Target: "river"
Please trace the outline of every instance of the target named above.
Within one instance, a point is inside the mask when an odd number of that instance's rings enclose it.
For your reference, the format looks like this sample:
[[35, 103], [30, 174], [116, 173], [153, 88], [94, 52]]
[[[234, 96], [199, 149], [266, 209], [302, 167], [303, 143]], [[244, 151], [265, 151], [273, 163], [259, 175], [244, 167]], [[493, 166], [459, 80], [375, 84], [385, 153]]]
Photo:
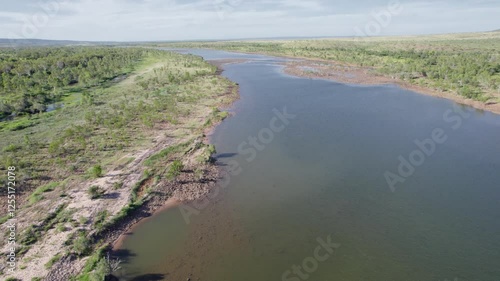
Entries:
[[311, 280], [316, 281], [338, 280], [353, 281], [499, 281], [500, 274], [500, 116], [458, 105], [451, 101], [419, 94], [392, 85], [372, 86], [348, 85], [325, 80], [292, 77], [285, 74], [278, 58], [204, 50], [187, 50], [206, 59], [246, 59], [250, 61], [225, 66], [224, 76], [240, 85], [241, 99], [228, 109], [233, 115], [217, 127], [211, 139], [217, 150], [217, 159], [229, 172], [218, 193], [205, 206], [174, 208], [162, 212], [144, 221], [126, 237], [120, 250], [124, 261], [119, 274], [120, 280], [285, 281]]

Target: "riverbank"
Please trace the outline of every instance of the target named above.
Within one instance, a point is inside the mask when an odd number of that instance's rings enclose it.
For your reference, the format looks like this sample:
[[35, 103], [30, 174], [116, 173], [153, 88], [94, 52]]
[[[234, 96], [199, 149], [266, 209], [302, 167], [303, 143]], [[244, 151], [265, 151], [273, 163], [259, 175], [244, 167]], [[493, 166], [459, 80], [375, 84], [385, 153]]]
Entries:
[[[459, 104], [494, 113], [500, 115], [500, 98], [500, 94], [492, 97], [492, 101], [488, 102], [484, 102], [463, 97], [455, 93], [441, 90], [411, 83], [410, 82], [378, 73], [374, 67], [362, 67], [352, 64], [343, 63], [330, 60], [321, 60], [304, 57], [298, 57], [262, 52], [242, 52], [240, 53], [259, 55], [266, 55], [289, 59], [289, 62], [281, 63], [284, 67], [284, 72], [289, 75], [315, 79], [324, 79], [347, 84], [370, 85], [386, 85], [391, 84], [396, 85], [402, 88], [426, 95], [451, 100]], [[229, 59], [216, 61], [217, 66], [222, 66], [226, 64], [241, 63], [247, 61], [242, 59]]]
[[[102, 89], [94, 105], [84, 111], [98, 110], [93, 115], [98, 119], [101, 112], [107, 112], [107, 119], [131, 118], [124, 129], [108, 132], [115, 137], [127, 138], [126, 143], [116, 150], [106, 147], [105, 153], [94, 160], [102, 164], [88, 170], [96, 173], [73, 171], [73, 175], [45, 190], [36, 202], [22, 203], [18, 216], [19, 241], [18, 268], [12, 275], [5, 272], [3, 276], [17, 280], [84, 280], [109, 274], [102, 271], [106, 253], [118, 239], [136, 224], [172, 202], [191, 201], [206, 195], [216, 183], [220, 174], [211, 157], [215, 150], [207, 141], [206, 134], [229, 114], [218, 110], [238, 99], [238, 86], [219, 75], [221, 70], [197, 57], [166, 52], [149, 60], [125, 79], [107, 89]], [[83, 114], [81, 105], [76, 104], [51, 113], [50, 117], [63, 127], [85, 119], [78, 115]], [[90, 127], [90, 131], [102, 134], [107, 131], [99, 126], [101, 121], [80, 125]], [[56, 174], [51, 174], [50, 181], [56, 181]], [[59, 178], [64, 175], [58, 168]], [[30, 196], [19, 200], [28, 201]], [[64, 156], [59, 156], [62, 163]], [[1, 245], [4, 249], [9, 245]]]
[[[210, 102], [210, 107], [203, 106], [191, 114], [191, 118], [184, 120], [179, 124], [172, 126], [165, 134], [173, 133], [182, 128], [183, 125], [195, 122], [203, 125], [182, 139], [174, 143], [160, 141], [147, 152], [148, 156], [143, 158], [140, 164], [144, 166], [149, 166], [144, 163], [172, 147], [182, 146], [184, 151], [180, 157], [183, 164], [182, 170], [173, 179], [161, 181], [147, 191], [143, 186], [137, 193], [143, 193], [140, 206], [108, 229], [95, 238], [97, 244], [107, 252], [112, 254], [119, 250], [121, 244], [127, 235], [155, 214], [177, 206], [185, 202], [190, 202], [204, 197], [212, 190], [220, 177], [220, 170], [211, 159], [212, 151], [207, 136], [224, 118], [225, 114], [214, 113], [213, 109], [226, 107], [237, 99], [237, 87], [230, 83], [225, 92], [217, 94], [216, 100]], [[74, 268], [75, 264], [67, 263], [63, 258], [60, 264], [56, 265], [47, 276], [50, 280], [67, 280], [70, 276], [67, 272], [78, 272], [82, 276], [82, 268]], [[223, 71], [218, 65], [214, 64], [217, 68], [216, 75], [219, 76]], [[209, 101], [200, 100], [202, 104]]]
[[289, 62], [284, 64], [284, 73], [295, 76], [317, 79], [326, 79], [338, 82], [350, 84], [373, 85], [394, 84], [406, 89], [414, 91], [418, 93], [436, 97], [448, 99], [463, 105], [467, 105], [477, 109], [500, 114], [500, 103], [494, 102], [485, 103], [480, 101], [465, 98], [455, 93], [447, 92], [431, 88], [410, 83], [406, 81], [392, 77], [377, 74], [374, 68], [362, 67], [323, 60], [319, 60], [300, 58], [300, 60]]
[[291, 59], [287, 64], [287, 70], [289, 74], [305, 77], [327, 79], [344, 83], [363, 84], [396, 84], [402, 87], [419, 93], [447, 99], [482, 110], [500, 114], [500, 68], [498, 68], [500, 43], [500, 32], [495, 32], [404, 37], [404, 36], [363, 38], [341, 38], [289, 40], [270, 40], [166, 43], [153, 45], [174, 48], [192, 48], [221, 50], [240, 53], [265, 55]]

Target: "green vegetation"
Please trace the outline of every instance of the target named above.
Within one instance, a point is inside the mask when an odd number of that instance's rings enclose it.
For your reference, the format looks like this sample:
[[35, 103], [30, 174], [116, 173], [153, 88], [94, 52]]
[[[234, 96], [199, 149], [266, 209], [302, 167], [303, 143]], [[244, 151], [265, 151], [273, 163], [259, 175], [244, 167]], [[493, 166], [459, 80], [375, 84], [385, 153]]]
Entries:
[[486, 101], [500, 97], [500, 32], [448, 35], [420, 37], [400, 37], [349, 39], [333, 39], [282, 41], [247, 41], [182, 43], [168, 44], [175, 47], [189, 47], [221, 49], [230, 51], [247, 52], [315, 59], [355, 65], [374, 69], [375, 73], [389, 76], [407, 81], [411, 83], [444, 91], [450, 91], [475, 100]]
[[[105, 258], [101, 245], [104, 234], [138, 208], [146, 201], [154, 187], [171, 175], [177, 176], [183, 169], [180, 160], [189, 154], [200, 155], [199, 149], [207, 150], [199, 140], [203, 133], [205, 119], [212, 118], [211, 110], [218, 105], [232, 101], [237, 93], [233, 83], [217, 75], [217, 69], [199, 57], [151, 49], [103, 47], [63, 47], [59, 48], [0, 49], [0, 66], [7, 62], [12, 67], [2, 74], [10, 87], [17, 87], [20, 91], [0, 88], [1, 115], [0, 120], [0, 170], [5, 170], [7, 166], [16, 166], [16, 179], [23, 188], [23, 196], [19, 198], [20, 212], [33, 224], [20, 233], [18, 253], [20, 258], [32, 249], [25, 260], [27, 267], [40, 259], [32, 253], [47, 239], [47, 234], [51, 229], [65, 239], [64, 248], [56, 251], [62, 255], [74, 254], [82, 258], [97, 250], [100, 254], [89, 256], [88, 265], [76, 280], [99, 280], [110, 271], [110, 260]], [[80, 209], [76, 194], [85, 194], [96, 200], [111, 189], [130, 189], [130, 199], [117, 215], [105, 209], [93, 217], [73, 217]], [[115, 184], [102, 180], [97, 184], [94, 179], [106, 176], [112, 171], [132, 172], [129, 163], [141, 171], [147, 168], [138, 183], [124, 182], [125, 177], [120, 175]], [[165, 148], [139, 164], [133, 162], [139, 152], [149, 151], [159, 138]], [[61, 257], [57, 256], [45, 265], [48, 270]], [[24, 62], [31, 71], [18, 73]], [[81, 79], [87, 70], [95, 79]], [[92, 206], [101, 206], [103, 199], [90, 202]], [[7, 173], [1, 174], [0, 182], [4, 187]], [[40, 71], [48, 60], [48, 70]], [[56, 62], [55, 68], [51, 69], [51, 60]], [[32, 90], [26, 90], [27, 85], [34, 85]]]
[[104, 278], [120, 268], [120, 260], [110, 258], [110, 256], [105, 254], [109, 250], [107, 247], [100, 247], [93, 255], [89, 257], [81, 273], [77, 276], [70, 279], [72, 281], [101, 281], [106, 279]]
[[93, 167], [89, 169], [88, 173], [91, 177], [96, 178], [102, 177], [103, 175], [103, 170], [101, 166], [99, 165], [94, 165]]
[[163, 159], [166, 159], [175, 153], [181, 152], [186, 150], [190, 143], [191, 142], [185, 142], [176, 145], [172, 145], [162, 150], [158, 153], [148, 158], [144, 163], [147, 166], [151, 166], [155, 164], [159, 161]]
[[50, 269], [55, 263], [61, 259], [62, 255], [60, 254], [59, 254], [55, 256], [50, 259], [49, 262], [46, 263], [45, 266], [47, 269]]
[[91, 199], [97, 199], [101, 198], [104, 194], [104, 192], [101, 187], [94, 185], [90, 187], [89, 186], [88, 193]]
[[109, 215], [109, 213], [107, 210], [103, 210], [99, 212], [98, 213], [94, 221], [94, 226], [97, 231], [103, 230], [104, 224]]
[[63, 224], [70, 221], [72, 215], [74, 211], [70, 210], [65, 210], [66, 206], [67, 205], [63, 204], [57, 207], [55, 211], [50, 213], [45, 217], [41, 223], [36, 225], [32, 225], [25, 230], [21, 235], [20, 240], [20, 244], [25, 248], [19, 248], [19, 251], [26, 251], [29, 246], [36, 243], [40, 238], [44, 232], [46, 232], [51, 229], [58, 224]]
[[[56, 96], [65, 106], [50, 112], [37, 111], [4, 113], [4, 121], [0, 121], [0, 145], [3, 149], [0, 153], [0, 168], [13, 165], [19, 168], [18, 180], [28, 189], [56, 181], [61, 181], [73, 175], [87, 175], [94, 178], [102, 176], [106, 167], [100, 163], [107, 163], [126, 149], [143, 145], [153, 131], [166, 124], [177, 124], [178, 120], [190, 114], [200, 99], [215, 97], [225, 92], [230, 83], [216, 76], [216, 68], [197, 57], [150, 49], [74, 47], [49, 49], [41, 48], [15, 50], [7, 49], [0, 49], [1, 65], [8, 64], [12, 66], [7, 75], [13, 75], [22, 61], [37, 71], [31, 75], [19, 73], [23, 80], [38, 79], [51, 81], [59, 70], [39, 72], [45, 61], [64, 62], [63, 72], [80, 77], [77, 71], [87, 71], [83, 65], [91, 66], [94, 79], [91, 87], [79, 80], [74, 84], [64, 86], [64, 94]], [[20, 99], [19, 92], [0, 93], [0, 98], [6, 105]], [[118, 84], [109, 78], [124, 73], [129, 73], [135, 69], [137, 73]], [[30, 97], [51, 96], [52, 89], [41, 87], [40, 92], [30, 93]], [[30, 203], [36, 203], [44, 197], [43, 192], [37, 192], [30, 197]], [[0, 178], [0, 183], [5, 181], [5, 173]], [[109, 67], [117, 70], [110, 73]], [[52, 97], [48, 102], [55, 102]], [[64, 70], [72, 66], [72, 70]], [[77, 57], [82, 63], [76, 62]]]
[[86, 232], [79, 232], [75, 238], [73, 239], [72, 250], [73, 252], [79, 256], [84, 256], [88, 254], [91, 248], [91, 244], [85, 233]]
[[54, 103], [62, 101], [63, 97], [83, 88], [91, 88], [129, 72], [133, 64], [144, 57], [145, 50], [137, 48], [81, 48], [77, 47], [71, 48], [28, 48], [19, 50], [5, 49], [0, 50], [0, 119], [12, 115], [22, 115], [42, 112], [55, 107]]
[[179, 176], [182, 171], [184, 168], [184, 166], [180, 160], [174, 160], [170, 166], [170, 167], [167, 173], [167, 178], [170, 179], [174, 179], [178, 176]]
[[36, 189], [30, 196], [29, 200], [30, 204], [33, 204], [39, 201], [44, 198], [43, 197], [42, 194], [48, 192], [52, 191], [60, 184], [57, 182], [51, 182]]

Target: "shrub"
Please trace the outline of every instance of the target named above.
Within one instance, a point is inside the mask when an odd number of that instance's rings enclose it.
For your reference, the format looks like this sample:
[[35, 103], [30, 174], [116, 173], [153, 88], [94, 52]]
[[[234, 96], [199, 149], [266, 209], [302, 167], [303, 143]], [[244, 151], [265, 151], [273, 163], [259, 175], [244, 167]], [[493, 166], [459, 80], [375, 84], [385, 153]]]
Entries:
[[98, 178], [103, 176], [103, 170], [101, 166], [100, 165], [96, 165], [91, 168], [90, 168], [88, 172], [90, 176], [94, 178]]
[[95, 185], [90, 187], [89, 186], [88, 193], [89, 195], [92, 200], [100, 198], [104, 193], [104, 192], [101, 187]]
[[88, 239], [85, 235], [86, 234], [82, 232], [77, 235], [79, 236], [75, 238], [73, 242], [73, 246], [72, 248], [73, 252], [80, 256], [87, 255], [90, 249], [90, 243]]
[[24, 233], [24, 234], [20, 241], [21, 244], [26, 246], [31, 245], [37, 242], [39, 238], [40, 235], [38, 231], [32, 226], [30, 226]]
[[116, 190], [122, 188], [124, 183], [121, 181], [113, 183], [113, 188]]
[[175, 160], [171, 165], [167, 173], [167, 178], [172, 179], [173, 179], [180, 175], [180, 174], [184, 168], [184, 167], [181, 161], [179, 160]]
[[103, 210], [98, 213], [94, 221], [94, 225], [97, 230], [102, 230], [104, 226], [104, 224], [106, 220], [109, 215], [108, 211], [107, 210]]

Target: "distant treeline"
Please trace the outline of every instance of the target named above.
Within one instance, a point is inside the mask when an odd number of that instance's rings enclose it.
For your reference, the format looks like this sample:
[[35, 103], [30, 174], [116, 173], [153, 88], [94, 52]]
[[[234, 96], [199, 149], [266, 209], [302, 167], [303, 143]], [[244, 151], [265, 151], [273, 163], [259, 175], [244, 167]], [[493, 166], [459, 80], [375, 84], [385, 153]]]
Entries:
[[130, 71], [133, 64], [141, 60], [148, 50], [140, 48], [81, 47], [50, 47], [45, 48], [0, 49], [0, 119], [12, 115], [19, 115], [36, 113], [45, 111], [49, 104], [56, 102], [72, 88], [86, 88], [96, 86], [113, 78]]
[[373, 68], [376, 73], [387, 75], [417, 84], [441, 90], [454, 92], [469, 98], [485, 101], [500, 94], [500, 34], [493, 33], [487, 38], [464, 38], [456, 37], [420, 38], [354, 39], [332, 39], [288, 41], [253, 41], [229, 42], [177, 43], [175, 47], [196, 47], [222, 49], [231, 51], [250, 52], [327, 60]]

